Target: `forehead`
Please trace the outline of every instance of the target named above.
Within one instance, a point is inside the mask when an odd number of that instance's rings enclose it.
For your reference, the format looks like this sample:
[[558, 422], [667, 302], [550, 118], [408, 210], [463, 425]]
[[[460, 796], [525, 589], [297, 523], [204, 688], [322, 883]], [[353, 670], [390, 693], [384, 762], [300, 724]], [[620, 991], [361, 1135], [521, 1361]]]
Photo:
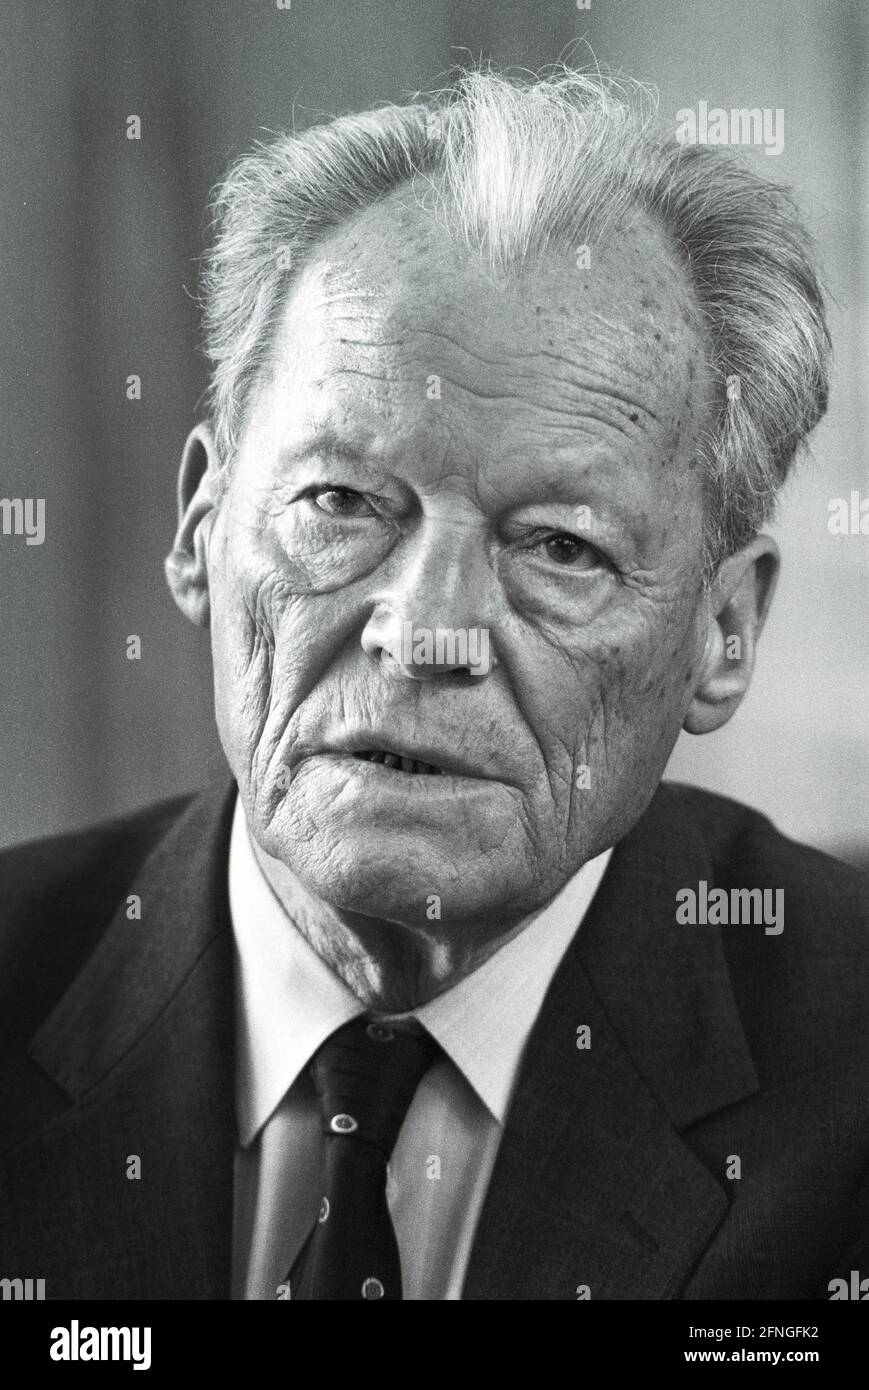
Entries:
[[703, 326], [685, 273], [658, 227], [640, 211], [596, 244], [552, 246], [522, 265], [493, 270], [480, 253], [452, 238], [444, 226], [403, 192], [365, 210], [325, 239], [293, 285], [276, 336], [269, 380], [288, 449], [317, 433], [373, 455], [405, 450], [408, 443], [463, 465], [463, 452], [477, 460], [544, 451], [587, 459], [630, 457], [639, 462], [664, 454], [673, 463], [692, 445], [706, 411], [709, 395]]

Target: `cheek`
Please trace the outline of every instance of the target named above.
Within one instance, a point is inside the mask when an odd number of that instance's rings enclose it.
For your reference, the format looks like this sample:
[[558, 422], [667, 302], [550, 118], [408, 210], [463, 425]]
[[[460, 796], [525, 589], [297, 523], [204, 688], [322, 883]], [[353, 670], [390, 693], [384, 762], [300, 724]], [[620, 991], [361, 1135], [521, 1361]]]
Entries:
[[240, 554], [236, 543], [222, 547], [216, 580], [211, 584], [211, 636], [216, 720], [225, 752], [240, 783], [263, 780], [276, 746], [275, 725], [286, 722], [286, 703], [280, 696], [286, 683], [278, 671], [276, 633], [288, 603], [280, 582], [262, 574], [256, 557], [248, 549]]
[[271, 646], [234, 605], [216, 607], [212, 606], [212, 653], [214, 677], [215, 716], [222, 744], [231, 767], [240, 783], [246, 784], [251, 778], [267, 717], [273, 682], [273, 652]]
[[626, 664], [612, 644], [592, 640], [584, 634], [581, 648], [574, 636], [571, 648], [565, 641], [542, 640], [515, 645], [510, 680], [523, 721], [540, 753], [536, 776], [529, 780], [529, 795], [538, 815], [551, 830], [552, 815], [562, 827], [569, 821], [577, 783], [600, 789], [605, 762], [604, 735], [609, 736], [610, 716], [606, 713], [612, 703], [618, 704]]
[[578, 765], [586, 762], [612, 768], [617, 761], [643, 761], [647, 750], [654, 762], [661, 744], [675, 737], [684, 715], [685, 673], [690, 669], [691, 637], [687, 611], [648, 609], [646, 613], [612, 610], [582, 632], [581, 644], [549, 646], [524, 673], [520, 681], [528, 696], [527, 715], [542, 747], [551, 773], [562, 770], [572, 761]]
[[295, 745], [306, 721], [315, 725], [324, 712], [325, 679], [343, 649], [355, 619], [352, 606], [335, 594], [315, 598], [294, 592], [293, 583], [282, 574], [261, 573], [248, 554], [242, 570], [231, 565], [215, 596], [212, 618], [212, 639], [216, 716], [223, 747], [238, 779], [268, 816], [286, 794]]
[[612, 776], [658, 779], [677, 737], [685, 712], [686, 671], [690, 670], [692, 644], [688, 612], [673, 608], [651, 618], [628, 640], [607, 643], [600, 662], [600, 715], [598, 731], [602, 744], [602, 756]]

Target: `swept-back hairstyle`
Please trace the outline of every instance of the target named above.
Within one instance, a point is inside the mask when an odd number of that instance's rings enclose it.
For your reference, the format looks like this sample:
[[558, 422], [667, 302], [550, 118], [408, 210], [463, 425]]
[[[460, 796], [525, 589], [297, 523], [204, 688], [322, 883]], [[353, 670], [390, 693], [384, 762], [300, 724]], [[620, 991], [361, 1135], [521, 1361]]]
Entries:
[[345, 116], [260, 144], [236, 163], [214, 195], [214, 242], [206, 259], [203, 289], [206, 348], [212, 367], [209, 401], [221, 459], [231, 461], [251, 389], [268, 356], [289, 284], [328, 231], [403, 185], [413, 189], [450, 232], [505, 270], [563, 242], [593, 245], [639, 208], [659, 222], [681, 260], [706, 326], [717, 400], [698, 452], [707, 489], [704, 567], [708, 579], [721, 558], [743, 546], [768, 518], [799, 447], [826, 410], [830, 345], [812, 243], [800, 223], [788, 191], [716, 146], [678, 144], [675, 131], [658, 127], [647, 92], [637, 84], [562, 68], [540, 79], [517, 79], [488, 70], [465, 71], [453, 87], [430, 98]]

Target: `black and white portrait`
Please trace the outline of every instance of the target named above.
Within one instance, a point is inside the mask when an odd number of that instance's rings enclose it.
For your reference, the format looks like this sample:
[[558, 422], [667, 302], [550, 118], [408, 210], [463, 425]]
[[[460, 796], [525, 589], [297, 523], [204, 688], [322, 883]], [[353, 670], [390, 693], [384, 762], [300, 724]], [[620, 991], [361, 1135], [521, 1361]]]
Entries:
[[[631, 6], [611, 0], [485, 0], [468, 10], [450, 4], [39, 0], [3, 15], [3, 280], [0, 571], [3, 583], [3, 793], [0, 808], [0, 1273], [3, 1299], [219, 1301], [853, 1301], [869, 1298], [869, 964], [866, 699], [869, 20], [858, 1]], [[54, 1360], [88, 1359], [88, 1340], [78, 1322], [51, 1347]]]

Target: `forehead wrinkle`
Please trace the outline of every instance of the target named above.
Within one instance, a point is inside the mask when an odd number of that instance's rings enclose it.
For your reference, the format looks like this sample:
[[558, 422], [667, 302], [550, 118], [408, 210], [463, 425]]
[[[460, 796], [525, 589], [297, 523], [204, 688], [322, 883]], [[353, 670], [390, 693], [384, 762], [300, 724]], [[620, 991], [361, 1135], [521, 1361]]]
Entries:
[[[518, 406], [525, 402], [530, 408], [554, 409], [561, 413], [572, 408], [536, 400], [527, 400], [521, 386], [541, 387], [547, 392], [567, 388], [584, 395], [611, 409], [612, 417], [577, 407], [579, 415], [585, 413], [630, 435], [621, 418], [640, 412], [657, 422], [661, 419], [654, 407], [640, 396], [627, 395], [605, 371], [598, 372], [599, 380], [571, 379], [570, 372], [587, 373], [594, 370], [585, 364], [580, 366], [565, 354], [543, 349], [525, 351], [522, 344], [511, 357], [491, 357], [478, 352], [443, 332], [414, 328], [413, 333], [440, 339], [484, 368], [525, 378], [515, 389], [497, 389], [469, 379], [462, 380], [443, 369], [443, 364], [426, 357], [422, 365], [426, 370], [438, 365], [440, 380], [481, 400], [515, 400]], [[335, 377], [355, 375], [401, 387], [403, 362], [399, 361], [367, 366], [331, 361], [312, 384], [316, 387]], [[341, 338], [334, 348], [339, 356], [341, 346], [353, 346], [376, 351], [409, 346], [411, 361], [418, 356], [407, 339], [386, 339], [377, 341]], [[557, 363], [567, 369], [564, 374], [552, 379], [552, 374], [535, 369], [535, 361], [540, 358]], [[635, 380], [645, 388], [648, 384], [646, 376], [630, 371]]]
[[[496, 433], [507, 449], [518, 431], [529, 438], [528, 453], [539, 451], [541, 436], [555, 431], [563, 446], [586, 449], [589, 444], [604, 453], [606, 436], [611, 432], [619, 436], [619, 451], [644, 443], [656, 448], [672, 447], [654, 411], [647, 414], [659, 426], [650, 437], [645, 410], [637, 422], [628, 422], [628, 408], [621, 403], [614, 410], [612, 392], [597, 390], [586, 382], [553, 382], [550, 375], [542, 377], [543, 392], [531, 401], [525, 395], [503, 390], [484, 391], [447, 376], [455, 391], [469, 394], [480, 403], [481, 416], [468, 415], [459, 400], [441, 402], [437, 411], [409, 415], [403, 427], [398, 399], [403, 388], [412, 389], [387, 363], [383, 372], [336, 365], [328, 368], [311, 384], [315, 389], [346, 375], [368, 380], [376, 390], [376, 400], [369, 403], [371, 417], [361, 401], [335, 410], [339, 418], [344, 415], [346, 435], [333, 426], [321, 427], [319, 448], [337, 461], [369, 461], [386, 470], [409, 450], [432, 461], [437, 454], [471, 458], [492, 448], [492, 423], [486, 403], [510, 400], [513, 404], [508, 430], [500, 419]], [[378, 418], [377, 411], [389, 406], [389, 419]], [[359, 439], [359, 445], [346, 446], [348, 439]]]
[[[450, 337], [438, 326], [430, 329], [419, 323], [420, 306], [403, 304], [400, 291], [405, 288], [412, 297], [421, 284], [443, 298], [431, 306], [440, 314], [448, 312], [457, 324], [467, 324], [473, 334], [479, 317], [457, 290], [458, 280], [480, 283], [483, 267], [448, 240], [426, 241], [418, 264], [405, 265], [400, 254], [403, 239], [401, 226], [387, 257], [357, 235], [352, 246], [345, 246], [346, 238], [336, 232], [332, 242], [303, 268], [289, 297], [317, 302], [339, 323], [371, 307], [382, 322], [396, 321], [417, 333]], [[605, 303], [593, 292], [601, 283], [599, 270], [589, 305], [579, 307], [585, 321], [593, 320], [605, 339], [626, 332], [638, 339], [636, 320], [641, 313], [642, 337], [648, 340], [658, 325], [686, 332], [685, 310], [693, 306], [690, 288], [665, 239], [650, 226], [656, 257], [654, 283], [648, 268], [639, 269], [633, 259], [626, 276], [619, 280], [624, 247], [611, 267], [603, 263]], [[514, 267], [501, 286], [493, 286], [488, 276], [482, 276], [494, 310], [510, 301], [516, 312], [510, 329], [519, 318], [541, 330], [547, 322], [564, 332], [580, 302], [560, 303], [571, 290], [559, 257], [553, 252], [531, 267]], [[589, 270], [575, 276], [577, 296], [581, 282], [588, 291]], [[470, 352], [474, 350], [452, 337], [452, 342]], [[389, 215], [382, 207], [376, 225]], [[339, 258], [354, 253], [352, 263]], [[615, 352], [621, 347], [616, 336]]]
[[[642, 419], [649, 419], [660, 425], [659, 417], [652, 408], [608, 388], [597, 388], [587, 382], [553, 381], [550, 376], [541, 374], [535, 385], [544, 389], [533, 399], [521, 390], [498, 389], [463, 381], [441, 371], [441, 381], [485, 406], [489, 402], [511, 401], [516, 409], [509, 424], [513, 430], [518, 429], [522, 416], [528, 417], [531, 433], [553, 428], [565, 429], [565, 419], [578, 434], [598, 439], [601, 428], [617, 432], [633, 447], [649, 433]], [[386, 362], [381, 370], [335, 363], [324, 368], [311, 383], [311, 388], [317, 390], [344, 377], [358, 377], [384, 388], [386, 398], [396, 404], [402, 389], [417, 391], [418, 382], [403, 379], [400, 368]], [[472, 418], [456, 418], [455, 401], [441, 402], [435, 418], [428, 421], [426, 433], [432, 439], [438, 432], [437, 425], [455, 437], [464, 434], [471, 449], [476, 428], [490, 429], [490, 421], [476, 421]], [[630, 414], [641, 414], [641, 420], [631, 421]]]
[[[642, 436], [669, 435], [680, 410], [687, 411], [691, 408], [691, 383], [686, 381], [681, 394], [668, 403], [667, 410], [675, 415], [669, 420], [641, 395], [627, 394], [621, 382], [615, 383], [601, 371], [596, 380], [591, 379], [588, 367], [577, 367], [573, 376], [567, 375], [559, 381], [559, 388], [570, 403], [565, 407], [579, 416], [597, 420], [619, 430], [633, 441]], [[637, 384], [649, 388], [648, 379], [637, 376]], [[670, 383], [670, 389], [674, 388], [677, 383]]]
[[[656, 378], [657, 390], [669, 383], [675, 385], [676, 367], [665, 365], [662, 373], [659, 351], [652, 346], [653, 324], [643, 323], [641, 332], [628, 322], [616, 323], [595, 312], [587, 316], [592, 320], [596, 363], [578, 363], [574, 354], [583, 346], [578, 340], [583, 324], [573, 324], [565, 350], [559, 351], [550, 337], [550, 348], [527, 339], [520, 326], [515, 338], [515, 349], [505, 355], [487, 353], [445, 329], [412, 322], [403, 325], [410, 310], [398, 300], [379, 313], [362, 316], [375, 333], [378, 325], [386, 336], [358, 337], [340, 336], [333, 345], [337, 351], [344, 346], [374, 352], [405, 349], [410, 360], [418, 360], [429, 372], [440, 364], [430, 358], [424, 346], [426, 342], [440, 343], [487, 370], [515, 372], [518, 367], [530, 375], [534, 358], [565, 366], [568, 372], [580, 370], [587, 378], [600, 363], [612, 364], [614, 372], [599, 371], [600, 382], [586, 380], [580, 384], [589, 391], [602, 390], [627, 416], [638, 409], [657, 422], [661, 418], [648, 396], [651, 376]], [[437, 375], [482, 398], [502, 399], [520, 393], [481, 389], [476, 382], [460, 381], [448, 371], [440, 370]], [[336, 324], [359, 322], [357, 313], [335, 313], [329, 308], [329, 318]], [[617, 374], [630, 377], [640, 388], [635, 396], [628, 394], [627, 383], [616, 379]], [[463, 326], [469, 316], [449, 305], [458, 328]], [[686, 372], [681, 396], [687, 399], [691, 384]], [[542, 324], [536, 324], [537, 336], [547, 331], [545, 318]], [[504, 335], [508, 342], [515, 325], [505, 326]], [[398, 379], [398, 372], [386, 371], [385, 378]], [[684, 339], [686, 325], [675, 325]], [[644, 358], [642, 369], [631, 359]], [[468, 323], [471, 334], [475, 325]]]
[[[535, 358], [549, 359], [570, 369], [577, 369], [577, 364], [564, 354], [548, 349], [519, 347], [512, 357], [493, 357], [476, 351], [444, 331], [415, 327], [412, 334], [440, 339], [486, 368], [514, 370], [524, 366], [530, 381], [535, 374], [530, 370]], [[660, 416], [651, 405], [639, 397], [634, 398], [621, 391], [605, 372], [600, 372], [601, 384], [586, 382], [572, 383], [568, 377], [560, 379], [560, 384], [575, 385], [591, 394], [596, 392], [622, 409], [619, 413], [628, 417], [639, 410], [658, 423]], [[442, 371], [438, 373], [441, 379], [481, 399], [514, 399], [519, 403], [522, 399], [521, 392], [488, 390], [466, 381], [462, 382]], [[407, 338], [376, 341], [340, 338], [340, 344], [376, 349], [408, 346]], [[598, 415], [592, 417], [604, 424], [609, 423], [631, 436], [618, 419], [609, 420]], [[400, 382], [400, 363], [393, 372], [386, 371], [381, 379]], [[345, 371], [366, 374], [364, 370], [336, 366], [330, 370], [335, 374]], [[538, 373], [539, 381], [547, 386], [552, 384], [544, 373]], [[636, 372], [636, 381], [647, 386], [647, 378]], [[370, 370], [372, 378], [377, 379], [378, 373]]]
[[[612, 410], [613, 394], [584, 386], [578, 389], [594, 403], [573, 404], [558, 400], [529, 399], [516, 391], [489, 388], [456, 379], [444, 372], [439, 372], [440, 381], [481, 403], [511, 401], [516, 408], [517, 416], [524, 413], [534, 416], [534, 427], [540, 429], [546, 414], [558, 416], [563, 425], [563, 417], [567, 417], [579, 431], [596, 434], [589, 424], [595, 424], [616, 431], [633, 445], [644, 432], [637, 422], [632, 430], [624, 423], [630, 409], [641, 410], [657, 422], [658, 418], [651, 410], [629, 400], [616, 411]], [[410, 387], [411, 383], [403, 381], [399, 371], [386, 368], [380, 371], [335, 364], [325, 369], [312, 384], [314, 390], [345, 376], [360, 377], [387, 387]], [[544, 384], [550, 393], [570, 387], [572, 383], [553, 383], [547, 379]], [[453, 413], [449, 402], [438, 414], [445, 427]], [[474, 431], [474, 420], [466, 419], [460, 422], [465, 434], [472, 435]], [[596, 408], [599, 401], [611, 410]], [[397, 393], [389, 391], [394, 401]]]
[[[424, 439], [427, 449], [446, 433], [452, 450], [476, 452], [476, 443], [488, 447], [501, 403], [511, 401], [510, 430], [531, 428], [539, 434], [565, 429], [583, 440], [596, 441], [608, 430], [622, 451], [625, 443], [670, 448], [673, 432], [679, 442], [686, 432], [676, 419], [702, 385], [702, 371], [691, 381], [687, 374], [687, 353], [698, 336], [676, 312], [680, 296], [638, 321], [635, 311], [636, 286], [630, 286], [627, 304], [617, 288], [609, 318], [605, 301], [564, 305], [564, 288], [547, 277], [505, 285], [501, 297], [491, 294], [482, 317], [484, 351], [480, 351], [480, 322], [461, 294], [460, 265], [444, 276], [442, 264], [420, 282], [405, 281], [400, 273], [371, 289], [364, 284], [374, 271], [363, 245], [356, 264], [331, 263], [303, 270], [296, 285], [310, 275], [301, 300], [291, 292], [287, 306], [315, 312], [316, 320], [285, 336], [295, 338], [306, 389], [334, 383], [342, 414], [363, 417], [387, 409], [389, 431]], [[448, 389], [421, 431], [419, 419], [408, 421], [410, 432], [401, 429], [404, 395], [420, 388], [411, 371], [417, 362], [424, 376], [436, 372]], [[674, 328], [666, 360], [652, 341], [656, 327]], [[454, 331], [413, 319], [415, 311], [423, 318], [445, 315]], [[451, 349], [452, 360], [438, 372], [436, 345]], [[683, 289], [678, 276], [666, 263], [668, 290]], [[370, 383], [371, 391], [353, 398], [353, 378]], [[456, 365], [475, 367], [468, 378]], [[477, 410], [466, 410], [471, 400], [479, 403]], [[497, 386], [484, 380], [498, 374]], [[484, 350], [491, 341], [497, 356]]]
[[[661, 419], [649, 401], [643, 399], [641, 395], [634, 396], [627, 394], [624, 383], [618, 383], [605, 371], [600, 369], [598, 361], [591, 364], [575, 362], [565, 355], [549, 353], [545, 356], [554, 357], [567, 369], [556, 381], [560, 389], [566, 388], [579, 396], [587, 395], [591, 400], [601, 401], [613, 411], [614, 419], [610, 422], [619, 428], [625, 429], [621, 419], [614, 418], [623, 416], [630, 420], [631, 415], [639, 412], [659, 424]], [[638, 386], [649, 387], [648, 379], [641, 374], [631, 372]], [[578, 413], [583, 413], [581, 406]]]

